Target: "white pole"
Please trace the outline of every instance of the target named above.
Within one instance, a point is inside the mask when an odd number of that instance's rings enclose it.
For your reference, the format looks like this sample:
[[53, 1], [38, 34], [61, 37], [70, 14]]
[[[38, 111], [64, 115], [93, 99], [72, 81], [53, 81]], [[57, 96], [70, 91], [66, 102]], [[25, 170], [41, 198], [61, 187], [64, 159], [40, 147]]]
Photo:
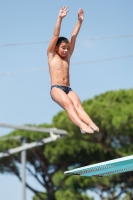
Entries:
[[[26, 150], [22, 150], [24, 151], [21, 151], [21, 157], [22, 171], [21, 175], [22, 183], [22, 200], [26, 200], [26, 175], [25, 171], [26, 163]], [[22, 147], [26, 142], [26, 138], [22, 138]]]
[[10, 124], [0, 123], [0, 127], [9, 128], [17, 129], [22, 130], [26, 130], [40, 132], [51, 132], [51, 130], [54, 134], [61, 135], [67, 135], [67, 131], [65, 130], [54, 128], [44, 128], [38, 127], [26, 126], [22, 126], [14, 125]]
[[9, 156], [12, 154], [14, 154], [20, 152], [24, 150], [30, 149], [35, 147], [45, 145], [43, 144], [49, 143], [56, 140], [56, 139], [61, 138], [56, 135], [55, 135], [47, 138], [42, 139], [39, 141], [34, 142], [30, 143], [25, 143], [25, 145], [10, 149], [5, 152], [0, 152], [0, 158], [4, 157]]

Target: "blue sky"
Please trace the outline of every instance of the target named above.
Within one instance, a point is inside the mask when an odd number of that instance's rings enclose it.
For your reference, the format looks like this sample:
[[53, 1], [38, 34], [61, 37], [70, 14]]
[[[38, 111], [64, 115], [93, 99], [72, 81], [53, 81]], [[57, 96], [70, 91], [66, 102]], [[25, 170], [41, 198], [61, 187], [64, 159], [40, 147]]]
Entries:
[[[67, 15], [63, 20], [61, 30], [61, 35], [69, 38], [74, 27], [77, 21], [77, 14], [78, 8], [82, 7], [85, 12], [85, 18], [82, 27], [78, 36], [76, 46], [71, 61], [71, 66], [70, 70], [71, 78], [71, 87], [79, 96], [82, 101], [100, 94], [111, 90], [128, 89], [133, 88], [133, 28], [132, 24], [133, 14], [133, 0], [116, 0], [103, 0], [99, 1], [94, 0], [78, 1], [64, 0], [63, 5], [61, 0], [55, 1], [51, 0], [47, 1], [43, 0], [33, 0], [23, 1], [14, 0], [10, 1], [4, 1], [0, 2], [0, 25], [1, 29], [0, 46], [0, 117], [0, 123], [17, 124], [17, 125], [32, 124], [51, 123], [53, 116], [57, 114], [62, 109], [50, 99], [50, 81], [46, 53], [48, 42], [51, 38], [59, 10], [64, 5], [68, 5], [70, 10]], [[21, 200], [21, 185], [17, 178], [9, 175], [0, 175], [0, 179], [2, 184], [0, 189], [1, 199], [5, 200], [14, 199]], [[10, 129], [0, 128], [0, 136], [10, 133]], [[33, 194], [27, 189], [27, 200], [30, 200]], [[35, 187], [39, 187], [31, 178], [27, 176], [27, 181], [34, 183]]]

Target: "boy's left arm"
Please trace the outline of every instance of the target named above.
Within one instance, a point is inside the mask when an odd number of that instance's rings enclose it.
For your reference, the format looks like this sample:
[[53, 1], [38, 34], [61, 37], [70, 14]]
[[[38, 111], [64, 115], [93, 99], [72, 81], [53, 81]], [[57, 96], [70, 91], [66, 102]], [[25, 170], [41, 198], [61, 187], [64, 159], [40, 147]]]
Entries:
[[78, 34], [84, 18], [84, 12], [82, 8], [80, 8], [78, 12], [78, 21], [72, 33], [70, 40], [70, 57], [72, 54], [75, 46], [76, 38]]

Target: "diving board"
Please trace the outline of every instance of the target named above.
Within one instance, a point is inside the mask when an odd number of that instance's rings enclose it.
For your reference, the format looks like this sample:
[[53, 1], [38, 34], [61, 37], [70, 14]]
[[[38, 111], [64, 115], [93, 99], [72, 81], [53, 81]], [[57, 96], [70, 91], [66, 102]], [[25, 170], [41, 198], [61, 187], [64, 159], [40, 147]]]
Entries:
[[129, 156], [128, 156], [103, 162], [96, 164], [89, 165], [84, 167], [74, 169], [69, 171], [65, 171], [64, 174], [69, 175], [77, 175], [90, 177], [92, 176], [96, 176], [100, 177], [107, 176], [115, 174], [117, 174], [132, 171], [133, 171], [133, 155]]

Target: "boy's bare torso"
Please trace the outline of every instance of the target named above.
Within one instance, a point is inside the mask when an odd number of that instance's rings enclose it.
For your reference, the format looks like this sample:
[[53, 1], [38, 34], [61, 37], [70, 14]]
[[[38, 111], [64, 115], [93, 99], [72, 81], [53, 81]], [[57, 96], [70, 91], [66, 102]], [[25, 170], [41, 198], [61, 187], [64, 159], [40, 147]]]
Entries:
[[69, 59], [67, 55], [65, 58], [61, 58], [56, 52], [55, 54], [50, 56], [48, 60], [50, 74], [51, 80], [51, 85], [57, 84], [60, 85], [70, 87], [69, 72]]

